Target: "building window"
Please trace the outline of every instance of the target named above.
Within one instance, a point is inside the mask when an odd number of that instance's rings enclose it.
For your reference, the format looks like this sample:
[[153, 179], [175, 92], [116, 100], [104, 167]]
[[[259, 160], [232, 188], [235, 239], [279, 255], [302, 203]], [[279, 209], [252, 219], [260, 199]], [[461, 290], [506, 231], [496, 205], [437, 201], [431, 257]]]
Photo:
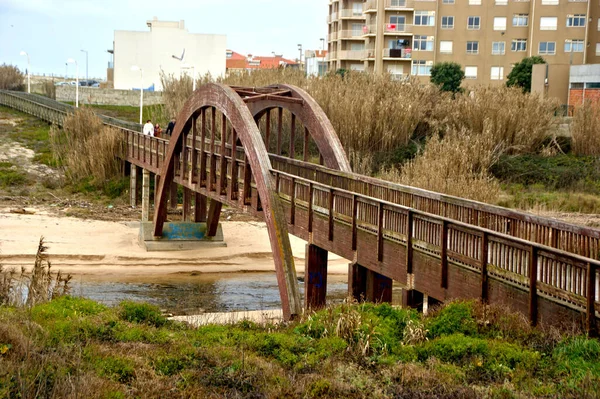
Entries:
[[514, 14], [513, 17], [512, 23], [514, 27], [519, 27], [528, 26], [528, 14]]
[[440, 53], [447, 54], [452, 54], [453, 50], [453, 42], [451, 41], [440, 41], [439, 47]]
[[406, 17], [404, 16], [390, 16], [390, 28], [395, 25], [395, 29], [387, 29], [393, 31], [404, 32], [406, 28]]
[[434, 26], [435, 24], [435, 12], [433, 11], [415, 11], [414, 14], [414, 25], [427, 26]]
[[429, 36], [415, 35], [413, 38], [413, 50], [418, 51], [433, 51], [433, 45], [434, 41], [433, 40], [433, 36]]
[[363, 3], [352, 3], [352, 6], [353, 16], [362, 16], [363, 14]]
[[559, 0], [541, 0], [541, 4], [544, 5], [557, 5], [559, 4]]
[[540, 30], [556, 30], [557, 28], [557, 17], [541, 17], [540, 20]]
[[495, 5], [506, 5], [508, 4], [508, 0], [495, 0]]
[[507, 18], [505, 17], [494, 17], [493, 28], [494, 30], [501, 31], [505, 31], [506, 29]]
[[455, 2], [455, 0], [443, 0], [442, 3], [445, 4], [454, 4]]
[[556, 53], [556, 43], [554, 42], [540, 42], [539, 45], [539, 49], [538, 54], [541, 55], [555, 55]]
[[584, 14], [576, 14], [574, 15], [567, 15], [567, 19], [566, 26], [569, 27], [584, 27], [585, 25], [586, 15]]
[[478, 54], [479, 50], [478, 41], [467, 41], [466, 48], [467, 55], [468, 54]]
[[600, 55], [600, 43], [596, 43], [596, 54], [597, 56]]
[[431, 74], [431, 68], [433, 65], [433, 61], [417, 60], [413, 60], [412, 63], [412, 75], [426, 76], [430, 76]]
[[441, 22], [441, 28], [444, 29], [453, 29], [454, 27], [454, 16], [443, 16]]
[[571, 39], [573, 40], [566, 39], [564, 49], [565, 53], [576, 52], [583, 52], [584, 48], [584, 40], [578, 39]]
[[505, 53], [505, 42], [501, 41], [503, 42], [492, 42], [492, 55], [504, 55]]
[[503, 80], [504, 76], [504, 68], [501, 66], [494, 66], [496, 67], [491, 67], [491, 80]]
[[469, 16], [468, 18], [467, 29], [473, 30], [477, 30], [480, 29], [480, 17], [478, 16]]
[[406, 0], [391, 0], [391, 7], [406, 7]]
[[465, 69], [465, 78], [468, 79], [476, 79], [477, 77], [477, 67], [475, 66], [466, 66]]
[[469, 0], [469, 5], [481, 5], [481, 0]]
[[511, 45], [511, 51], [516, 52], [523, 52], [527, 50], [527, 39], [513, 39]]

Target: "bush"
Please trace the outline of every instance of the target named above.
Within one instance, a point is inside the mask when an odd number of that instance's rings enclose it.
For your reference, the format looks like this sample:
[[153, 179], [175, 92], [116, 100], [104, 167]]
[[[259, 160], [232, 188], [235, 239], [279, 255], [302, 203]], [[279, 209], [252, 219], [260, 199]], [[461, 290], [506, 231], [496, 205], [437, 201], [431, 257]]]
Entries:
[[17, 67], [12, 65], [2, 64], [0, 67], [0, 90], [9, 90], [22, 91], [24, 88], [24, 75]]
[[123, 301], [120, 305], [120, 315], [121, 319], [134, 323], [146, 324], [158, 327], [165, 325], [167, 323], [167, 319], [162, 314], [158, 307], [147, 303], [138, 303], [130, 301]]
[[431, 338], [458, 333], [466, 335], [477, 335], [477, 324], [473, 314], [473, 304], [466, 302], [453, 302], [442, 308], [436, 313], [432, 314], [430, 319], [426, 324]]
[[531, 90], [532, 69], [534, 64], [545, 64], [546, 62], [542, 57], [538, 56], [534, 56], [532, 57], [528, 57], [515, 64], [513, 68], [509, 74], [507, 78], [507, 86], [513, 86], [520, 87], [525, 92], [530, 92]]

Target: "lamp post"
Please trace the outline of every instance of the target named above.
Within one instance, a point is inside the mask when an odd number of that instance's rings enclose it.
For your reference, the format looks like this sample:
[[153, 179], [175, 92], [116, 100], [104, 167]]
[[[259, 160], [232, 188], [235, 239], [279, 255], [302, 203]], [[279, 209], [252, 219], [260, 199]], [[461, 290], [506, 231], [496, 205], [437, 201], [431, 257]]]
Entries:
[[88, 51], [82, 49], [81, 52], [85, 52], [86, 54], [86, 82], [88, 82], [87, 84], [89, 84], [88, 68]]
[[28, 53], [24, 51], [21, 51], [20, 54], [22, 56], [27, 56], [27, 61], [28, 65], [27, 70], [28, 90], [28, 93], [30, 93], [30, 73], [31, 75], [30, 66], [30, 57]]
[[190, 65], [186, 63], [181, 66], [181, 69], [192, 69], [192, 73], [193, 91], [197, 90], [196, 89], [196, 85], [195, 72], [195, 66], [191, 65]]
[[142, 124], [143, 122], [143, 73], [143, 69], [135, 65], [131, 67], [131, 71], [140, 71], [140, 110], [139, 123]]
[[302, 44], [298, 44], [299, 54], [299, 65], [301, 71], [302, 69]]
[[[325, 56], [324, 52], [325, 38], [320, 38], [320, 40], [322, 44], [322, 53], [323, 71], [324, 69], [323, 74], [325, 74], [325, 66], [324, 68], [325, 62]], [[320, 67], [318, 65], [318, 75], [321, 76], [321, 75], [319, 72]]]
[[74, 63], [76, 67], [76, 108], [78, 108], [79, 98], [79, 89], [78, 91], [79, 86], [78, 69], [78, 65], [77, 61], [72, 58], [67, 59], [67, 63]]

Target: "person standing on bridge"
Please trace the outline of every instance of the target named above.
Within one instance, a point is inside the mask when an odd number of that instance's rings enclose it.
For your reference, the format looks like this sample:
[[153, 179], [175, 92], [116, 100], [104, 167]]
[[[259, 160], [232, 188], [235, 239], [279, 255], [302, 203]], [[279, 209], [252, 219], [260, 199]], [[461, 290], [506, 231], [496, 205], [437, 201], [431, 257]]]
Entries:
[[166, 135], [168, 135], [172, 134], [175, 126], [176, 120], [176, 119], [174, 116], [169, 123], [165, 132]]
[[151, 121], [152, 120], [147, 120], [146, 124], [143, 127], [143, 134], [145, 135], [154, 136], [154, 126]]

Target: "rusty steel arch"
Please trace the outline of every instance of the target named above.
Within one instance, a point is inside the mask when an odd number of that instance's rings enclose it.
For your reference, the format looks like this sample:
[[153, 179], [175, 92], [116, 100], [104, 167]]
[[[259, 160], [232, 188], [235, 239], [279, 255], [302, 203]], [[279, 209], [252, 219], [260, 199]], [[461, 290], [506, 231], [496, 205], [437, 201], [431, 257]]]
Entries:
[[242, 95], [257, 123], [266, 115], [270, 116], [270, 111], [274, 109], [286, 109], [303, 124], [314, 141], [322, 157], [323, 162], [326, 167], [347, 172], [352, 172], [348, 159], [340, 141], [331, 123], [323, 110], [315, 100], [304, 90], [296, 86], [283, 84], [259, 88], [233, 87], [237, 92]]
[[203, 86], [192, 94], [177, 117], [178, 122], [170, 139], [164, 164], [161, 169], [154, 215], [154, 237], [161, 237], [167, 214], [167, 200], [171, 182], [174, 178], [174, 162], [176, 154], [182, 149], [184, 135], [191, 129], [195, 119], [203, 109], [212, 108], [222, 113], [238, 136], [253, 174], [263, 207], [263, 216], [267, 226], [275, 264], [284, 317], [289, 319], [301, 313], [301, 304], [293, 257], [289, 239], [286, 218], [271, 173], [271, 164], [259, 130], [250, 111], [240, 96], [230, 87], [220, 84], [211, 83]]

